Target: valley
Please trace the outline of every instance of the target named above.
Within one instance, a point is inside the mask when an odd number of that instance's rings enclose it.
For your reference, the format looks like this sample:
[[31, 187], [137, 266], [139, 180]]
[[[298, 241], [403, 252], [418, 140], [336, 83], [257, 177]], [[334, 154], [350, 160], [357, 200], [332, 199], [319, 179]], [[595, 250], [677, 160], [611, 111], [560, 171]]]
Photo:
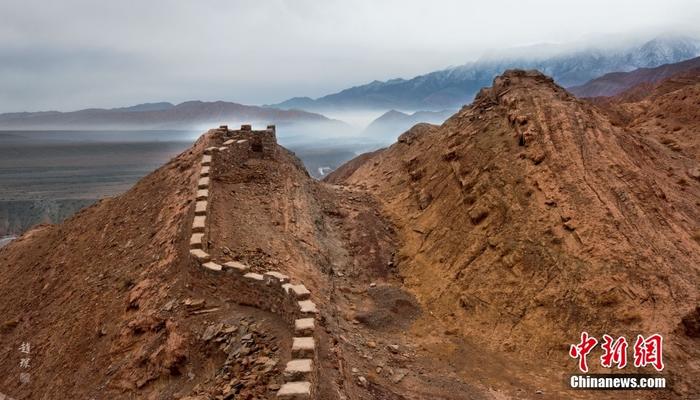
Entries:
[[[35, 224], [59, 223], [79, 210], [101, 199], [118, 195], [126, 191], [140, 179], [189, 146], [197, 135], [198, 131], [104, 131], [0, 131], [0, 236], [21, 234]], [[354, 140], [312, 141], [306, 137], [292, 137], [282, 139], [302, 159], [311, 175], [318, 178], [365, 151], [381, 147], [381, 142]]]

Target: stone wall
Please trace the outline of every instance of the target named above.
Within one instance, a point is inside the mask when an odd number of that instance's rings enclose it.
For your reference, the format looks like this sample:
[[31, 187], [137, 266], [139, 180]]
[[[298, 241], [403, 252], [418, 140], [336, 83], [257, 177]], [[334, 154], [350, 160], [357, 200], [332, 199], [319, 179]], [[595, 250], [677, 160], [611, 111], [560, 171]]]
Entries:
[[[252, 150], [255, 152], [260, 153], [263, 158], [274, 159], [277, 151], [276, 129], [275, 125], [268, 125], [265, 130], [252, 130], [251, 125], [241, 125], [240, 130], [228, 130], [227, 126], [223, 125], [218, 129], [222, 130], [225, 128], [224, 138], [228, 139], [237, 133], [245, 132], [246, 133], [253, 134], [250, 145]], [[234, 143], [230, 140], [228, 140], [224, 142], [224, 146], [229, 142]]]
[[[317, 308], [311, 299], [311, 293], [303, 284], [295, 283], [287, 276], [277, 271], [268, 271], [262, 274], [250, 272], [249, 266], [236, 261], [213, 260], [209, 254], [207, 220], [209, 216], [211, 175], [216, 173], [216, 161], [220, 152], [226, 151], [230, 146], [247, 145], [245, 140], [236, 140], [230, 139], [231, 132], [226, 125], [222, 125], [215, 134], [223, 134], [223, 146], [206, 147], [199, 167], [200, 173], [197, 183], [195, 207], [190, 240], [190, 253], [195, 266], [211, 273], [233, 274], [236, 278], [237, 303], [252, 306], [278, 314], [288, 323], [293, 333], [292, 359], [286, 366], [283, 372], [284, 383], [275, 396], [280, 399], [313, 399], [318, 378], [317, 333]], [[277, 148], [275, 126], [270, 124], [265, 131], [252, 131], [251, 125], [242, 125], [240, 131], [254, 133], [253, 140], [250, 144], [253, 150], [259, 149], [264, 158], [274, 158]]]

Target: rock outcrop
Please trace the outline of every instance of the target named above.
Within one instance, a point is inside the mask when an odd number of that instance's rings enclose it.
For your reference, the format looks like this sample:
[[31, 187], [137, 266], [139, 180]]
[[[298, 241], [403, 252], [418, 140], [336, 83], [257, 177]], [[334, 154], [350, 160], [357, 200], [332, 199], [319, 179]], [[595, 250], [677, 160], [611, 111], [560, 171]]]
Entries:
[[[682, 330], [700, 300], [700, 239], [700, 181], [688, 179], [685, 171], [697, 167], [698, 162], [678, 155], [645, 136], [613, 124], [603, 110], [576, 98], [539, 72], [514, 70], [496, 78], [492, 87], [481, 90], [473, 104], [462, 109], [440, 127], [418, 126], [404, 134], [397, 143], [365, 160], [351, 172], [326, 178], [331, 183], [367, 188], [381, 203], [399, 229], [400, 247], [398, 266], [405, 282], [427, 310], [465, 337], [523, 360], [539, 359], [544, 363], [566, 364], [566, 354], [558, 350], [575, 341], [581, 331], [632, 337], [640, 333], [663, 333], [677, 394], [697, 393], [699, 389], [691, 377], [697, 373], [698, 344]], [[695, 94], [686, 101], [697, 102], [700, 97]]]

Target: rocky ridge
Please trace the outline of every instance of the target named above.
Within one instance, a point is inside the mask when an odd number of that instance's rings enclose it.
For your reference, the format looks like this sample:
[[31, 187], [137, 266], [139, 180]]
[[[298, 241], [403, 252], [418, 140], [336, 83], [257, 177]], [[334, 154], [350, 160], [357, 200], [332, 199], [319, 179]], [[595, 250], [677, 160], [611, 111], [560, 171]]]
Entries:
[[[230, 146], [251, 146], [266, 157], [273, 157], [277, 149], [274, 126], [268, 126], [267, 130], [262, 132], [251, 131], [251, 125], [243, 125], [239, 131], [229, 131], [226, 125], [217, 130], [209, 133], [210, 141], [219, 142], [221, 146], [206, 147], [202, 159], [198, 182], [190, 245], [190, 254], [203, 269], [218, 272], [224, 271], [232, 273], [239, 282], [239, 303], [258, 307], [281, 314], [290, 324], [290, 330], [296, 335], [292, 340], [291, 351], [294, 358], [288, 362], [284, 371], [285, 382], [279, 389], [276, 397], [282, 399], [312, 398], [315, 392], [317, 356], [316, 357], [315, 317], [318, 312], [317, 305], [310, 300], [311, 292], [302, 284], [292, 284], [288, 276], [278, 271], [268, 271], [260, 273], [251, 272], [249, 266], [235, 260], [219, 263], [213, 261], [207, 250], [211, 241], [205, 236], [208, 232], [207, 225], [211, 168], [215, 168], [212, 159], [222, 152], [226, 152]], [[274, 367], [276, 363], [270, 362], [270, 368]]]
[[681, 157], [655, 141], [613, 124], [603, 110], [576, 98], [539, 72], [514, 70], [496, 78], [492, 87], [481, 90], [472, 105], [465, 107], [441, 126], [420, 125], [403, 134], [395, 144], [336, 176], [331, 174], [326, 181], [370, 190], [375, 195], [398, 228], [400, 275], [425, 309], [445, 323], [451, 331], [522, 360], [541, 358], [559, 365], [568, 365], [566, 354], [555, 350], [574, 342], [582, 330], [599, 335], [610, 331], [633, 338], [641, 332], [664, 334], [676, 393], [685, 395], [699, 391], [690, 378], [697, 355], [694, 336], [685, 330], [681, 321], [697, 317], [700, 241], [700, 181], [688, 179], [687, 170], [697, 167], [697, 161]]

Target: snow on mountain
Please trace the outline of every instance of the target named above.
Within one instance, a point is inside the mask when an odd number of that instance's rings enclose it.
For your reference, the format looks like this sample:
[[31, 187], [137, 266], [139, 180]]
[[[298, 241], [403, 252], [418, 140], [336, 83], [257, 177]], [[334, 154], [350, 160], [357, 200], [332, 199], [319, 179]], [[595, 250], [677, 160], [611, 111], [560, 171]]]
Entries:
[[294, 98], [270, 107], [289, 109], [295, 108], [316, 111], [331, 109], [371, 109], [440, 110], [457, 108], [471, 101], [480, 88], [488, 86], [496, 75], [513, 68], [536, 69], [555, 78], [558, 83], [564, 86], [579, 85], [607, 73], [619, 71], [625, 72], [644, 67], [655, 67], [663, 64], [679, 62], [700, 55], [700, 40], [681, 36], [661, 36], [643, 43], [613, 48], [604, 43], [575, 50], [558, 50], [556, 46], [533, 46], [512, 51], [510, 55], [489, 54], [474, 62], [429, 73], [409, 79], [394, 79], [383, 82], [375, 81], [368, 84], [354, 87], [313, 100], [308, 98]]

